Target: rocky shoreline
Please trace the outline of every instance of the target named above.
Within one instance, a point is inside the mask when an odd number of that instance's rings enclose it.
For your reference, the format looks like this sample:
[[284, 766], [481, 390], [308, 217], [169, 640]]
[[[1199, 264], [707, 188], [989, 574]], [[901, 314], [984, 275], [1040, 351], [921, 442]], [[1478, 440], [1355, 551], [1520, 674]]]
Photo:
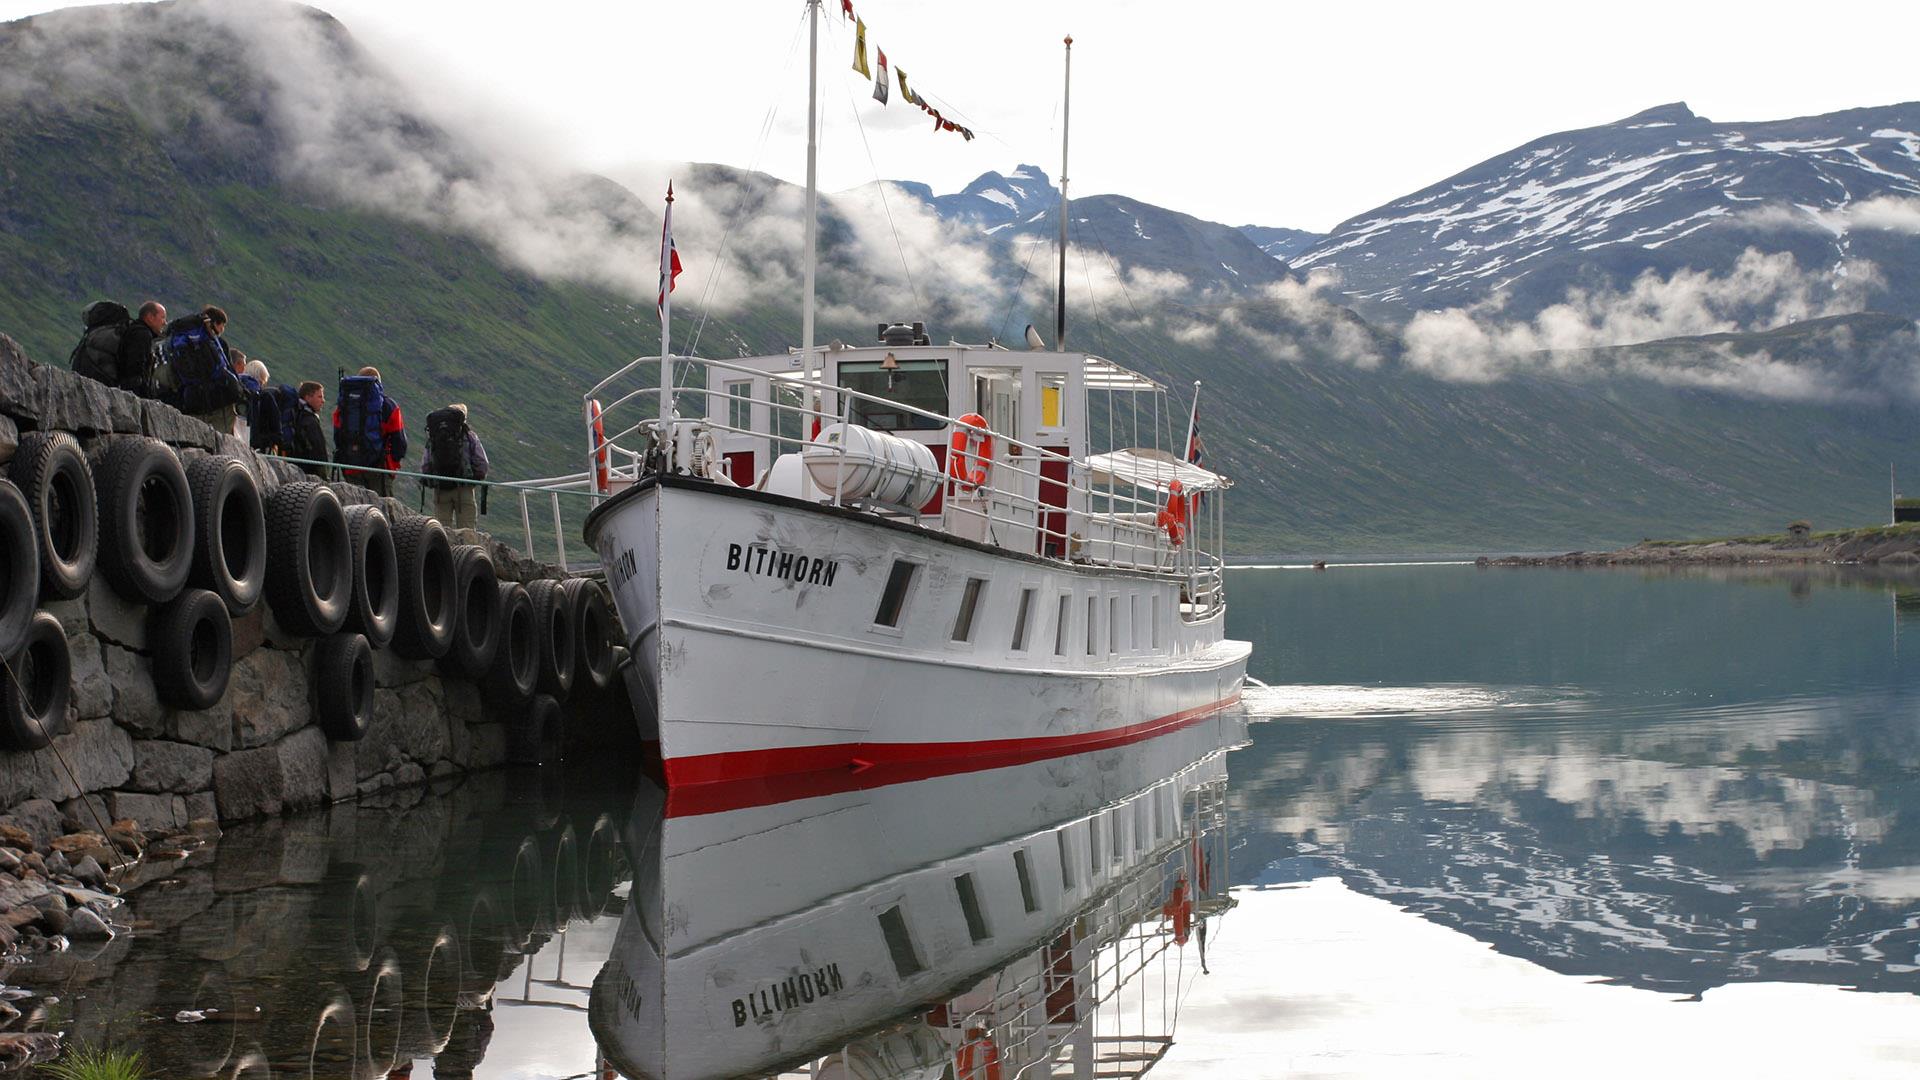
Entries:
[[1806, 535], [1757, 536], [1695, 541], [1647, 541], [1612, 551], [1576, 551], [1547, 556], [1479, 557], [1475, 565], [1502, 567], [1581, 567], [1697, 565], [1868, 565], [1920, 567], [1920, 526], [1902, 524]]

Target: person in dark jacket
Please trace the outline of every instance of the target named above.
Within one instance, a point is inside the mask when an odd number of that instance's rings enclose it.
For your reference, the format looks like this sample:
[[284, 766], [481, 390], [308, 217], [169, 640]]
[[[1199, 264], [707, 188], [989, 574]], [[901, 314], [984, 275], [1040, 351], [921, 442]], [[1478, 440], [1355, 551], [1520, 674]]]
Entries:
[[[348, 461], [337, 452], [335, 459], [338, 465], [358, 465], [364, 468], [391, 470], [401, 469], [409, 444], [401, 408], [393, 398], [386, 396], [382, 385], [380, 392], [382, 403], [378, 425], [380, 445], [373, 450], [378, 460]], [[342, 479], [365, 487], [384, 497], [392, 497], [396, 478], [393, 472], [371, 472], [343, 467]], [[336, 447], [342, 445], [342, 412], [340, 403], [336, 403], [333, 413]], [[361, 368], [357, 377], [371, 379], [377, 384], [381, 382], [380, 371], [371, 365]]]
[[320, 462], [328, 461], [328, 452], [326, 432], [319, 417], [326, 401], [325, 388], [320, 382], [304, 381], [297, 388], [298, 401], [294, 421], [294, 442], [287, 452], [290, 457], [305, 459], [300, 466], [309, 475], [325, 481], [330, 469]]
[[468, 423], [468, 406], [457, 402], [427, 417], [429, 437], [427, 456], [422, 471], [439, 479], [431, 481], [434, 487], [434, 517], [449, 529], [476, 528], [476, 486], [459, 480], [485, 480], [491, 467], [483, 445]]
[[166, 308], [158, 301], [150, 300], [141, 305], [136, 316], [122, 335], [116, 368], [117, 376], [115, 382], [116, 387], [143, 397], [151, 394], [150, 373], [155, 360], [155, 344], [163, 335], [168, 324]]

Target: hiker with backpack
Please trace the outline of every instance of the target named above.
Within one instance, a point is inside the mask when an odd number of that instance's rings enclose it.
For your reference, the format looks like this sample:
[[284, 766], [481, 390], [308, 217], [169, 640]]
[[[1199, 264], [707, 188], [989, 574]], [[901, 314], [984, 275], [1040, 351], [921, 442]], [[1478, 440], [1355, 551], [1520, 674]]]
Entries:
[[333, 417], [336, 463], [342, 467], [342, 478], [390, 498], [394, 492], [394, 474], [364, 470], [399, 470], [409, 447], [400, 405], [385, 394], [378, 369], [367, 365], [355, 376], [342, 376]]
[[476, 527], [476, 485], [464, 481], [485, 480], [489, 470], [489, 462], [482, 443], [468, 422], [468, 406], [456, 402], [427, 416], [428, 448], [422, 471], [435, 478], [426, 482], [434, 487], [434, 517], [450, 529]]
[[113, 387], [143, 396], [149, 396], [155, 342], [165, 331], [168, 324], [166, 310], [159, 302], [150, 300], [140, 306], [137, 317], [129, 317], [126, 307], [112, 301], [96, 301], [83, 312], [84, 330], [80, 341], [70, 355], [70, 367], [76, 373]]
[[324, 481], [330, 470], [324, 463], [329, 457], [324, 430], [318, 415], [325, 404], [324, 385], [314, 381], [304, 381], [297, 387], [287, 456], [302, 459], [300, 466], [306, 473]]
[[155, 372], [159, 398], [226, 434], [233, 434], [237, 405], [245, 399], [244, 389], [232, 366], [223, 336], [228, 323], [226, 312], [210, 304], [199, 313], [172, 321], [166, 329], [162, 347], [162, 366]]

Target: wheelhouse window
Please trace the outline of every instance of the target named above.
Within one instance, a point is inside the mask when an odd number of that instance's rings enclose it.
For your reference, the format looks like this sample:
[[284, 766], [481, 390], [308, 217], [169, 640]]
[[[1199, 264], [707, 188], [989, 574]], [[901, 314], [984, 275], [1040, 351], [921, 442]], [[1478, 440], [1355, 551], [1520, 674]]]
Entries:
[[1163, 646], [1162, 615], [1163, 598], [1161, 592], [1157, 591], [1151, 596], [1151, 640], [1152, 648], [1156, 651], [1160, 650]]
[[1067, 374], [1063, 372], [1052, 373], [1044, 372], [1039, 374], [1040, 400], [1040, 427], [1048, 429], [1062, 428], [1066, 426], [1067, 409], [1066, 405], [1067, 389]]
[[752, 431], [752, 383], [748, 381], [726, 382], [727, 402], [728, 406], [727, 421], [728, 425], [741, 431]]
[[1015, 652], [1025, 651], [1027, 644], [1028, 626], [1031, 615], [1032, 600], [1035, 592], [1034, 588], [1024, 588], [1021, 593], [1017, 609], [1011, 645], [1011, 650]]
[[895, 560], [893, 564], [874, 618], [875, 625], [886, 627], [898, 627], [907, 596], [918, 567], [915, 563], [905, 560]]
[[1093, 656], [1098, 654], [1098, 596], [1089, 596], [1087, 600], [1086, 621], [1086, 647], [1087, 655]]
[[1075, 876], [1073, 868], [1070, 837], [1067, 829], [1063, 828], [1056, 832], [1057, 851], [1063, 889], [1072, 890], [1075, 886]]
[[1121, 640], [1120, 597], [1114, 597], [1109, 599], [1108, 628], [1108, 644], [1109, 652], [1116, 653], [1121, 652]]
[[[881, 361], [844, 362], [837, 367], [837, 386], [944, 416], [948, 410], [948, 362], [944, 359], [897, 360], [896, 368], [884, 368]], [[937, 430], [944, 426], [940, 421], [882, 403], [857, 399], [851, 403], [853, 423], [884, 431]]]
[[1070, 614], [1071, 595], [1062, 593], [1059, 598], [1054, 647], [1055, 654], [1061, 656], [1066, 655]]
[[964, 589], [960, 608], [953, 629], [951, 637], [954, 642], [966, 643], [971, 641], [977, 609], [986, 584], [985, 579], [969, 578]]

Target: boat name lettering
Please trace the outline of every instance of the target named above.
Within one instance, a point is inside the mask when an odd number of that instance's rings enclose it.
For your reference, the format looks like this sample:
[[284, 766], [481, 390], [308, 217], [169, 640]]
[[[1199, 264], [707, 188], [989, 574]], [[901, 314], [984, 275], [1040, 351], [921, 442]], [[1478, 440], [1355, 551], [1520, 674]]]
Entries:
[[763, 545], [728, 543], [727, 548], [726, 570], [737, 570], [750, 575], [769, 576], [797, 583], [832, 586], [840, 564], [837, 560], [818, 557], [801, 552], [777, 550]]
[[804, 971], [776, 983], [770, 983], [730, 1003], [735, 1028], [744, 1026], [749, 1019], [760, 1020], [809, 1004], [842, 990], [845, 984], [835, 962], [809, 972]]
[[640, 988], [625, 969], [618, 966], [610, 965], [614, 996], [622, 1010], [632, 1019], [638, 1021], [642, 1016], [642, 996]]
[[634, 576], [637, 571], [637, 560], [633, 549], [628, 548], [610, 562], [607, 569], [608, 580], [613, 589], [618, 589]]

